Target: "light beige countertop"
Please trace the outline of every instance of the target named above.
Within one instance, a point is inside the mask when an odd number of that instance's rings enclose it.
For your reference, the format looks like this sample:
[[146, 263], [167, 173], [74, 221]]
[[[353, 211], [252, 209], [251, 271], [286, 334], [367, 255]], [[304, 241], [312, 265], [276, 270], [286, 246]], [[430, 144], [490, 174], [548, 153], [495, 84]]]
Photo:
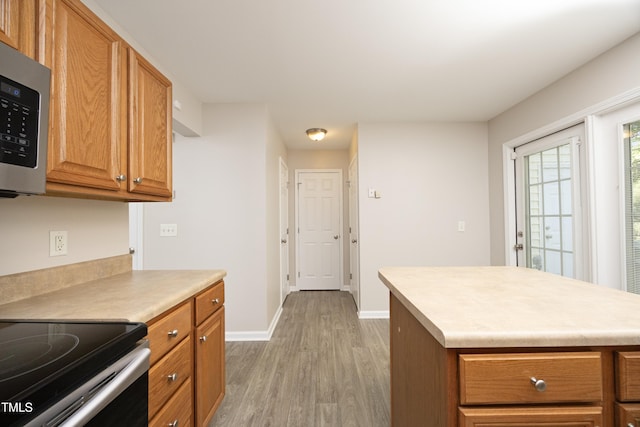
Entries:
[[103, 320], [124, 319], [135, 322], [146, 322], [226, 276], [225, 270], [154, 270], [152, 271], [130, 271], [37, 295], [0, 305], [0, 318], [7, 319], [84, 319]]
[[640, 296], [530, 269], [514, 267], [391, 267], [379, 269], [379, 277], [392, 293], [445, 348], [561, 347], [625, 345], [640, 345]]

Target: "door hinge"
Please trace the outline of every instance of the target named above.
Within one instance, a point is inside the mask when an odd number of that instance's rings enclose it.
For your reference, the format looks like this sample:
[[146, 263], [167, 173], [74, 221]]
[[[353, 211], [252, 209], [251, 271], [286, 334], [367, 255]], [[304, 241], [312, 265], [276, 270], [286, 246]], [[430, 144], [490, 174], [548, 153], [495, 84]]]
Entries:
[[289, 281], [290, 279], [290, 277], [288, 273], [286, 276], [286, 280]]
[[352, 273], [351, 272], [349, 276], [350, 280], [353, 279]]
[[300, 278], [300, 272], [298, 272], [297, 277]]

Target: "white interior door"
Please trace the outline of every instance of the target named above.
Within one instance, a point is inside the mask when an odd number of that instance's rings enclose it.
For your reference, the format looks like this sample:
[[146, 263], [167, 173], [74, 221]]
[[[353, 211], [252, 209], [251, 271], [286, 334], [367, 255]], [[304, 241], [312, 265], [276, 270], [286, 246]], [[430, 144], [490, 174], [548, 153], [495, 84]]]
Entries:
[[350, 268], [350, 290], [352, 294], [358, 310], [360, 309], [360, 294], [359, 271], [359, 250], [358, 239], [359, 235], [358, 212], [358, 185], [357, 162], [357, 157], [353, 157], [349, 167], [349, 226]]
[[288, 209], [288, 182], [288, 167], [282, 158], [280, 158], [279, 169], [279, 177], [280, 195], [279, 199], [280, 211], [280, 271], [281, 293], [281, 305], [290, 291], [289, 280], [289, 232]]
[[584, 138], [584, 125], [578, 125], [571, 128], [515, 148], [516, 184], [517, 237], [518, 265], [576, 278], [584, 279], [585, 251], [583, 247], [583, 239], [580, 166], [580, 145]]
[[337, 290], [342, 288], [342, 214], [342, 170], [301, 170], [296, 172], [297, 200], [297, 277], [296, 282], [299, 290]]

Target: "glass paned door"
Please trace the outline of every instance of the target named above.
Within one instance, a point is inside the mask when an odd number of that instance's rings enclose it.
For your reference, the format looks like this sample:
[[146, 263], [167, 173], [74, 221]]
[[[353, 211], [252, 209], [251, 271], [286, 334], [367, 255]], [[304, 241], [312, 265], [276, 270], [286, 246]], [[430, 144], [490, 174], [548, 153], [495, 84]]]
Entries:
[[625, 160], [625, 235], [626, 257], [626, 271], [627, 291], [635, 293], [640, 293], [640, 120], [623, 125]]
[[579, 169], [579, 144], [583, 133], [581, 125], [516, 148], [516, 161], [517, 235], [518, 265], [524, 266], [569, 277], [578, 277], [577, 260], [581, 232], [580, 228], [579, 201], [580, 186]]

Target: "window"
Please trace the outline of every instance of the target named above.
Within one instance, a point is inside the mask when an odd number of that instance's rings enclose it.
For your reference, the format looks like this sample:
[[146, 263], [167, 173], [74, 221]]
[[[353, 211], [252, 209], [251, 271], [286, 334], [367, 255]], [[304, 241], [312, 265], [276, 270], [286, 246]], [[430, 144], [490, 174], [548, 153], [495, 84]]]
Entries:
[[640, 293], [640, 120], [623, 125], [623, 131], [625, 159], [625, 235], [626, 257], [626, 284], [628, 292]]

